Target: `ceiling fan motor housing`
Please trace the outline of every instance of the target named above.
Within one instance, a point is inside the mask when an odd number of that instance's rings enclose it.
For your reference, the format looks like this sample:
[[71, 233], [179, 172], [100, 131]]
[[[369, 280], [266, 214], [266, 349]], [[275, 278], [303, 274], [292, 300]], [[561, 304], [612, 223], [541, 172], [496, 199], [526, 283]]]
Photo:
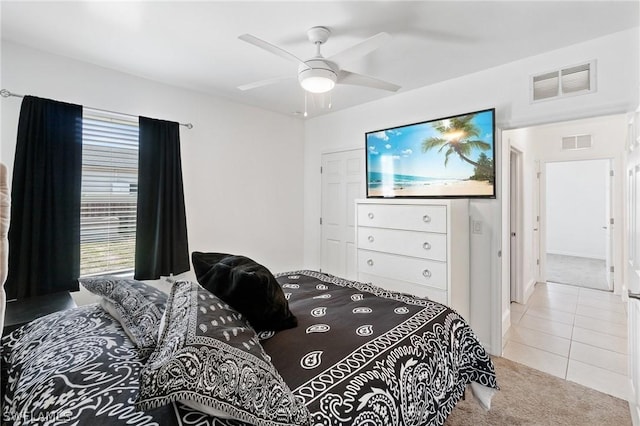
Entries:
[[314, 44], [318, 43], [322, 44], [327, 41], [331, 33], [329, 29], [325, 27], [321, 26], [317, 26], [310, 28], [307, 32], [308, 39]]

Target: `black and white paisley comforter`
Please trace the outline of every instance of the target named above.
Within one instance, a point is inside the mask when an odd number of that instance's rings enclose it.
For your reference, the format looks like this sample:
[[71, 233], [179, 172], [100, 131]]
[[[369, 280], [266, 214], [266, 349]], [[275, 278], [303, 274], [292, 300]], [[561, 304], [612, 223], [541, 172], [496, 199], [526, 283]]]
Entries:
[[167, 407], [147, 412], [137, 412], [133, 404], [138, 394], [138, 378], [143, 362], [138, 350], [115, 319], [96, 304], [56, 313], [41, 318], [3, 337], [3, 362], [8, 369], [8, 378], [5, 387], [2, 418], [4, 423], [17, 425], [48, 424], [54, 425], [115, 424], [161, 425], [164, 418], [173, 416]]
[[[462, 395], [466, 386], [473, 381], [493, 389], [497, 387], [492, 363], [470, 328], [458, 314], [441, 304], [310, 271], [297, 271], [276, 276], [289, 300], [290, 309], [298, 318], [298, 327], [276, 333], [261, 333], [262, 344], [295, 396], [304, 401], [311, 413], [314, 425], [441, 425]], [[118, 322], [97, 305], [89, 305], [41, 318], [3, 338], [3, 367], [7, 367], [2, 412], [3, 424], [98, 425], [241, 425], [236, 421], [217, 419], [175, 403], [145, 412], [136, 411], [134, 405], [138, 392], [140, 370], [145, 362]]]

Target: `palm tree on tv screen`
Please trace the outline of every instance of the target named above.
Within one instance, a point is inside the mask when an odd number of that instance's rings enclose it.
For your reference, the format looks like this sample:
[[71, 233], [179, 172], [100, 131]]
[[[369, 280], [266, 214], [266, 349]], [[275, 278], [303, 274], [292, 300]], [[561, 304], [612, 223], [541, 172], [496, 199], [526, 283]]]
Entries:
[[474, 116], [471, 114], [438, 121], [433, 124], [433, 128], [440, 133], [441, 137], [430, 137], [425, 139], [422, 143], [422, 152], [424, 153], [432, 149], [440, 147], [438, 152], [443, 152], [446, 148], [444, 165], [446, 167], [451, 154], [455, 153], [462, 160], [472, 165], [477, 168], [484, 166], [469, 158], [474, 149], [485, 151], [491, 148], [490, 144], [478, 139], [480, 136], [480, 129], [471, 122]]

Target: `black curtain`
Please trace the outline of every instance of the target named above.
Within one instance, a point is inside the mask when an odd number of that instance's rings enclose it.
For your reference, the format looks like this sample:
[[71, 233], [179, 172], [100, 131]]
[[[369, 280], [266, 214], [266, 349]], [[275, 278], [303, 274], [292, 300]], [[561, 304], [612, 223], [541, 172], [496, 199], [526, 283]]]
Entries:
[[29, 96], [24, 96], [20, 112], [11, 191], [12, 202], [10, 228], [8, 233], [9, 249], [9, 261], [8, 275], [5, 287], [8, 299], [19, 299], [67, 290], [78, 291], [78, 282], [80, 258], [80, 214], [82, 147], [82, 106]]
[[182, 273], [190, 269], [180, 152], [179, 123], [139, 117], [139, 172], [136, 231], [135, 279], [157, 279], [161, 276]]

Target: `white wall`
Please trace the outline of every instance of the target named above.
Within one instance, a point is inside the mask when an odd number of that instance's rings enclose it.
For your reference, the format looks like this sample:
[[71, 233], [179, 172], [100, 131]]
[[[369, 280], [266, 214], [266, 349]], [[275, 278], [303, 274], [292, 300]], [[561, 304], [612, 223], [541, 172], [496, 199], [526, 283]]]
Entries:
[[[546, 253], [606, 260], [607, 231], [603, 228], [608, 224], [607, 214], [609, 169], [609, 160], [588, 160], [584, 161], [558, 162], [546, 162], [546, 231]], [[623, 148], [624, 140], [617, 145]]]
[[[305, 180], [304, 184], [305, 230], [304, 258], [306, 267], [317, 268], [320, 264], [320, 228], [317, 221], [320, 210], [320, 176], [318, 172], [321, 153], [341, 148], [364, 146], [364, 132], [492, 107], [496, 107], [498, 127], [507, 128], [629, 111], [637, 105], [638, 91], [628, 89], [638, 87], [638, 28], [629, 30], [434, 85], [389, 97], [357, 107], [308, 120], [305, 129]], [[501, 247], [500, 216], [500, 200], [471, 201], [471, 216], [484, 223], [485, 234], [472, 237], [471, 248], [472, 293], [470, 322], [479, 337], [492, 353], [500, 353], [500, 316], [496, 317], [495, 311], [509, 311], [509, 294], [493, 289], [500, 278], [500, 261], [496, 254]], [[529, 102], [528, 77], [534, 73], [592, 60], [598, 60], [598, 91], [592, 94], [533, 104]], [[501, 306], [492, 310], [497, 302]], [[332, 101], [339, 102], [337, 95]]]
[[[1, 87], [16, 93], [33, 95], [103, 109], [176, 121], [194, 123], [192, 131], [181, 127], [182, 156], [189, 243], [190, 250], [231, 252], [245, 254], [275, 271], [299, 269], [303, 262], [303, 184], [303, 124], [300, 120], [214, 97], [158, 83], [111, 70], [53, 55], [7, 42], [2, 43]], [[12, 169], [18, 118], [21, 100], [17, 98], [2, 99], [0, 158]]]

